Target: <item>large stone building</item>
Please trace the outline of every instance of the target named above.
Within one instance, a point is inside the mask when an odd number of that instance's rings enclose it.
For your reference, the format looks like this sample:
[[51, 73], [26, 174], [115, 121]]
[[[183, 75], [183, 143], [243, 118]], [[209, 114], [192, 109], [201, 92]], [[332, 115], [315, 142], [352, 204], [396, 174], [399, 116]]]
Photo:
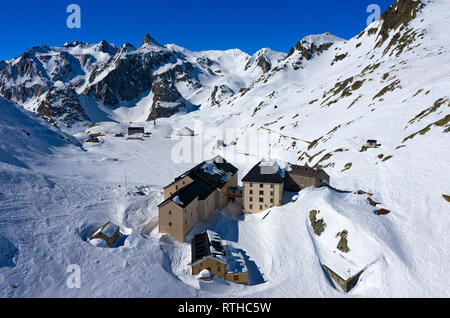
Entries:
[[270, 161], [268, 162], [261, 162], [254, 166], [242, 180], [243, 187], [242, 194], [243, 200], [242, 202], [244, 211], [248, 213], [257, 213], [282, 204], [282, 199], [284, 184], [284, 171], [281, 170], [276, 162]]
[[223, 209], [228, 202], [231, 189], [237, 187], [237, 175], [238, 169], [219, 156], [210, 160], [205, 161], [178, 177], [169, 185], [164, 188], [164, 201], [158, 205], [159, 211], [159, 231], [162, 233], [169, 233], [180, 242], [184, 242], [186, 234], [199, 222], [207, 220], [213, 211], [217, 209]]
[[243, 187], [242, 193], [243, 199], [243, 210], [247, 213], [257, 213], [282, 204], [283, 191], [297, 192], [307, 187], [313, 186], [320, 187], [329, 184], [330, 178], [328, 174], [323, 169], [314, 169], [307, 166], [289, 165], [282, 170], [276, 161], [261, 161], [251, 169], [247, 175], [242, 179]]
[[248, 284], [248, 272], [247, 267], [242, 255], [238, 252], [231, 249], [227, 249], [223, 244], [219, 235], [212, 231], [208, 230], [196, 235], [192, 238], [191, 247], [191, 266], [193, 275], [200, 275], [201, 279], [208, 280], [212, 277], [216, 276], [234, 283]]

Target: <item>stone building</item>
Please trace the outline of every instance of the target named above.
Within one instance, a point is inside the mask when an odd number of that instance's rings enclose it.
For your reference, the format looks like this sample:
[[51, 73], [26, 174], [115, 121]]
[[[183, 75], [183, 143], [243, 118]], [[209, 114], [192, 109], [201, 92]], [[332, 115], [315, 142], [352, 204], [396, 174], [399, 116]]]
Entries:
[[229, 198], [230, 188], [237, 188], [237, 177], [238, 169], [219, 156], [201, 163], [185, 173], [176, 178], [172, 183], [164, 188], [164, 201], [158, 205], [159, 211], [159, 231], [162, 233], [169, 233], [180, 242], [184, 242], [185, 237], [194, 226], [199, 222], [207, 220], [214, 210], [224, 208], [228, 202]]

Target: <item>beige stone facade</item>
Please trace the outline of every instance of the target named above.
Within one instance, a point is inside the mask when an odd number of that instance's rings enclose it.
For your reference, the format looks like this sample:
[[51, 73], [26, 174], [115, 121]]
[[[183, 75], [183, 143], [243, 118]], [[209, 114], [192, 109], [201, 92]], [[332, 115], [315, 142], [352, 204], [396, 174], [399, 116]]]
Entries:
[[192, 274], [194, 275], [198, 275], [202, 270], [207, 269], [210, 273], [211, 276], [216, 276], [221, 278], [225, 280], [226, 278], [227, 265], [225, 261], [221, 261], [213, 257], [208, 257], [194, 264], [192, 264]]
[[281, 206], [282, 202], [283, 188], [283, 183], [265, 183], [247, 182], [243, 182], [243, 206], [244, 212], [249, 213], [257, 213], [266, 210], [275, 206]]
[[183, 177], [169, 185], [164, 188], [164, 200], [168, 199], [171, 196], [175, 193], [183, 188], [193, 182], [193, 181], [189, 176], [185, 176]]

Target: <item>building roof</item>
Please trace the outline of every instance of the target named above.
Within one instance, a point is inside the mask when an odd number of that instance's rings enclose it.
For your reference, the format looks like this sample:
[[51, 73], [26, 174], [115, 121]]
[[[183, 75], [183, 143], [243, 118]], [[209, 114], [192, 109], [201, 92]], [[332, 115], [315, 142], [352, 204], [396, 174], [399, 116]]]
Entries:
[[192, 238], [191, 245], [191, 252], [192, 264], [207, 257], [212, 257], [226, 264], [226, 255], [220, 236], [216, 233], [212, 231], [208, 230], [196, 235]]
[[238, 169], [221, 157], [217, 156], [210, 160], [205, 161], [201, 163], [179, 176], [180, 177], [175, 178], [174, 182], [178, 181], [188, 175], [194, 182], [201, 181], [215, 188], [222, 188], [228, 181], [238, 170]]
[[293, 175], [297, 175], [309, 177], [324, 177], [329, 175], [322, 169], [315, 169], [307, 166], [291, 165], [290, 166], [290, 170], [288, 170], [288, 174]]
[[281, 173], [281, 171], [271, 174], [261, 174], [261, 170], [260, 166], [261, 162], [260, 162], [254, 166], [241, 181], [246, 182], [267, 183], [282, 183], [284, 180], [283, 173]]
[[157, 206], [158, 207], [163, 205], [169, 201], [172, 201], [181, 207], [184, 208], [197, 198], [197, 197], [202, 200], [206, 199], [215, 189], [208, 184], [200, 180], [196, 180], [196, 182], [193, 182], [184, 187], [180, 190], [176, 192], [163, 202]]
[[218, 156], [210, 160], [202, 162], [190, 170], [177, 177], [172, 184], [187, 176], [188, 176], [194, 181], [182, 188], [162, 203], [158, 205], [158, 207], [164, 204], [168, 201], [171, 200], [183, 208], [190, 204], [197, 197], [202, 200], [206, 199], [217, 188], [221, 189], [238, 170], [238, 169], [221, 157]]

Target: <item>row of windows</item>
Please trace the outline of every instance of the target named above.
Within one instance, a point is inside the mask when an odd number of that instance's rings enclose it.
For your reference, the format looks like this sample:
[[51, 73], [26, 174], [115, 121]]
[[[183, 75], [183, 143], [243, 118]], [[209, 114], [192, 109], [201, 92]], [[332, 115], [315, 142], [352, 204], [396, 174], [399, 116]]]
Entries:
[[[264, 198], [260, 197], [259, 200], [260, 203], [263, 203], [264, 202]], [[253, 202], [253, 197], [249, 197], [249, 201], [252, 202]], [[270, 203], [273, 203], [274, 202], [273, 198], [271, 198], [270, 201]]]
[[[250, 210], [254, 209], [253, 208], [253, 204], [250, 204], [249, 207]], [[263, 205], [260, 205], [259, 208], [261, 210], [263, 210]]]
[[[175, 187], [176, 191], [175, 192], [178, 191], [179, 188], [177, 184]], [[183, 181], [182, 184], [185, 185], [185, 181]], [[170, 196], [171, 195], [174, 193], [172, 192], [170, 192]]]
[[[259, 191], [259, 195], [264, 195], [264, 191]], [[253, 190], [250, 190], [249, 193], [251, 196], [253, 194]], [[270, 195], [273, 196], [274, 194], [274, 192], [272, 191], [270, 191]]]
[[[259, 187], [262, 188], [264, 187], [264, 184], [259, 184]], [[273, 190], [274, 186], [273, 184], [272, 184], [270, 184], [270, 188], [272, 188]], [[250, 183], [250, 187], [253, 187], [253, 183]]]

